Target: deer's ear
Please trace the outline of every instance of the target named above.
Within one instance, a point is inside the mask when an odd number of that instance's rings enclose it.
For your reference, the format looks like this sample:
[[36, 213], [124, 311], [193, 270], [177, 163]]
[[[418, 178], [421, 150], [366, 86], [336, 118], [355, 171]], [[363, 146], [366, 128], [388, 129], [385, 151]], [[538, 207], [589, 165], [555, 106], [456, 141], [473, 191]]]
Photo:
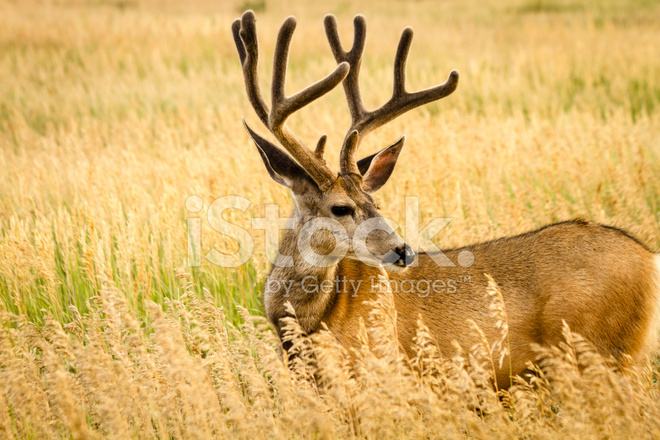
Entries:
[[372, 155], [359, 160], [357, 163], [358, 168], [363, 177], [362, 189], [366, 192], [371, 194], [379, 190], [387, 181], [391, 175], [402, 148], [405, 142], [405, 136], [392, 145]]
[[276, 146], [253, 131], [244, 121], [244, 125], [256, 145], [260, 155], [269, 174], [274, 181], [289, 188], [295, 193], [302, 193], [307, 184], [316, 184], [301, 166], [296, 163], [293, 159]]

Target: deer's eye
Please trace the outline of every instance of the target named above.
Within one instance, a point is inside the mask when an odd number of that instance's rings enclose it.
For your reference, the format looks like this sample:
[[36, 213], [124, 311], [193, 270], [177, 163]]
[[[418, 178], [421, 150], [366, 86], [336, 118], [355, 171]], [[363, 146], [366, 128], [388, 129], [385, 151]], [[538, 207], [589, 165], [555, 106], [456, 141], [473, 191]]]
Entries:
[[331, 211], [333, 215], [340, 217], [349, 215], [353, 214], [354, 210], [351, 206], [340, 205], [336, 205], [331, 208]]

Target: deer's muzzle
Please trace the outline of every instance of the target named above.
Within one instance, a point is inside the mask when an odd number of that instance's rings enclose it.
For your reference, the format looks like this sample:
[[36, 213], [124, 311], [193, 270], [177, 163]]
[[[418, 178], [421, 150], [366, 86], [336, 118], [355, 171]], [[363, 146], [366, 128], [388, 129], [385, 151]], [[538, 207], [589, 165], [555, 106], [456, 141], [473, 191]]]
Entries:
[[415, 253], [412, 248], [408, 245], [404, 243], [404, 245], [395, 249], [396, 254], [400, 257], [393, 263], [398, 266], [405, 267], [413, 263], [415, 257]]

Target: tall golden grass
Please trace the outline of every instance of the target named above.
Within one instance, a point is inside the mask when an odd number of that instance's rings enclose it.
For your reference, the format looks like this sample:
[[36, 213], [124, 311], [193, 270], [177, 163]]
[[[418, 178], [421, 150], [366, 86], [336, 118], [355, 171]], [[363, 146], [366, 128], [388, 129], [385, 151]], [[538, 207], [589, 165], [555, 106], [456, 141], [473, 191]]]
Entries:
[[[435, 241], [449, 247], [521, 232], [552, 222], [579, 216], [625, 229], [655, 249], [660, 249], [660, 39], [660, 4], [650, 1], [509, 0], [502, 2], [240, 2], [30, 0], [0, 2], [0, 433], [0, 438], [97, 437], [137, 438], [286, 437], [488, 437], [658, 437], [660, 400], [654, 363], [617, 371], [567, 328], [564, 346], [540, 349], [536, 375], [506, 391], [493, 389], [491, 375], [507, 340], [484, 341], [453, 359], [441, 358], [422, 321], [418, 326], [416, 359], [402, 359], [392, 337], [396, 313], [384, 294], [363, 332], [364, 349], [347, 355], [325, 332], [306, 337], [292, 320], [288, 332], [297, 353], [290, 369], [281, 362], [275, 337], [261, 314], [259, 295], [267, 266], [262, 231], [253, 231], [256, 253], [244, 267], [223, 269], [204, 261], [200, 267], [187, 267], [187, 221], [201, 217], [203, 250], [234, 251], [235, 243], [213, 230], [206, 220], [211, 201], [232, 193], [252, 200], [247, 212], [231, 211], [229, 219], [251, 231], [250, 218], [263, 216], [267, 202], [291, 207], [291, 196], [271, 182], [239, 121], [243, 115], [256, 126], [229, 31], [231, 22], [245, 7], [256, 7], [262, 55], [260, 73], [266, 91], [275, 36], [282, 20], [291, 13], [300, 19], [291, 50], [288, 91], [297, 90], [326, 74], [335, 66], [321, 27], [324, 13], [336, 13], [343, 39], [351, 41], [353, 14], [365, 13], [369, 31], [361, 81], [368, 106], [375, 106], [389, 97], [393, 54], [402, 28], [411, 24], [416, 31], [407, 71], [411, 90], [442, 82], [453, 67], [462, 73], [458, 90], [445, 100], [408, 114], [368, 137], [362, 149], [366, 155], [407, 134], [408, 143], [390, 183], [378, 196], [385, 215], [402, 224], [405, 195], [419, 195], [423, 220], [437, 216], [454, 217]], [[349, 121], [342, 92], [338, 89], [291, 118], [289, 126], [310, 144], [327, 132], [329, 162], [337, 161], [339, 143]], [[200, 213], [188, 212], [185, 203], [190, 195], [199, 195], [205, 203]], [[491, 285], [495, 311], [503, 294]], [[466, 322], [466, 331], [480, 331]]]

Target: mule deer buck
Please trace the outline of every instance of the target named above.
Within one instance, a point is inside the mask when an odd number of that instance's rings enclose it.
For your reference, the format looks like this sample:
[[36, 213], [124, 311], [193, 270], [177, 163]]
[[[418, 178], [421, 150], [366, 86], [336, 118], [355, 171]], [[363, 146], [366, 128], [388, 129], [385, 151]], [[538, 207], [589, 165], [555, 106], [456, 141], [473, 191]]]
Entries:
[[[496, 374], [499, 387], [509, 386], [510, 375], [524, 372], [527, 362], [536, 360], [532, 344], [555, 345], [561, 341], [563, 321], [589, 341], [599, 353], [622, 362], [626, 355], [641, 361], [655, 345], [660, 291], [660, 257], [621, 230], [580, 220], [557, 223], [528, 233], [442, 252], [454, 262], [461, 252], [470, 251], [475, 257], [471, 267], [444, 267], [436, 264], [431, 254], [415, 253], [381, 216], [372, 196], [388, 180], [404, 144], [405, 137], [377, 153], [357, 161], [356, 156], [360, 141], [370, 132], [411, 109], [444, 98], [456, 90], [459, 74], [453, 70], [443, 85], [412, 93], [405, 88], [405, 67], [413, 33], [409, 27], [404, 30], [395, 56], [392, 98], [376, 110], [367, 110], [362, 101], [358, 78], [365, 42], [366, 24], [361, 14], [354, 18], [354, 42], [350, 51], [344, 51], [339, 38], [335, 16], [327, 15], [324, 22], [330, 48], [338, 64], [331, 74], [292, 96], [285, 96], [285, 83], [289, 46], [297, 22], [290, 16], [281, 27], [275, 47], [270, 108], [262, 96], [257, 75], [258, 49], [254, 14], [250, 10], [233, 23], [232, 30], [243, 71], [248, 99], [260, 119], [287, 153], [245, 126], [255, 143], [271, 178], [292, 191], [295, 202], [290, 230], [283, 233], [279, 253], [269, 275], [264, 294], [265, 314], [281, 334], [280, 319], [287, 315], [286, 302], [290, 303], [302, 328], [311, 334], [325, 324], [345, 347], [356, 346], [360, 318], [366, 320], [371, 308], [363, 302], [376, 299], [372, 280], [384, 274], [393, 282], [409, 282], [410, 286], [456, 280], [460, 276], [469, 275], [471, 282], [455, 283], [424, 296], [395, 289], [391, 292], [397, 312], [397, 330], [400, 344], [409, 355], [419, 316], [425, 322], [443, 354], [451, 356], [455, 341], [467, 349], [473, 344], [464, 330], [468, 318], [476, 322], [492, 342], [498, 338], [486, 294], [489, 273], [501, 289], [509, 322], [510, 358]], [[313, 152], [284, 125], [288, 117], [342, 82], [352, 122], [342, 143], [338, 173], [332, 170], [323, 159], [326, 136], [322, 137]], [[357, 258], [357, 244], [352, 241], [363, 222], [370, 222], [373, 231], [365, 242], [372, 260]], [[347, 231], [344, 237], [326, 229], [311, 235], [306, 225], [324, 217]], [[309, 280], [332, 287], [328, 289], [310, 289]], [[338, 238], [344, 241], [345, 254], [335, 252]]]

